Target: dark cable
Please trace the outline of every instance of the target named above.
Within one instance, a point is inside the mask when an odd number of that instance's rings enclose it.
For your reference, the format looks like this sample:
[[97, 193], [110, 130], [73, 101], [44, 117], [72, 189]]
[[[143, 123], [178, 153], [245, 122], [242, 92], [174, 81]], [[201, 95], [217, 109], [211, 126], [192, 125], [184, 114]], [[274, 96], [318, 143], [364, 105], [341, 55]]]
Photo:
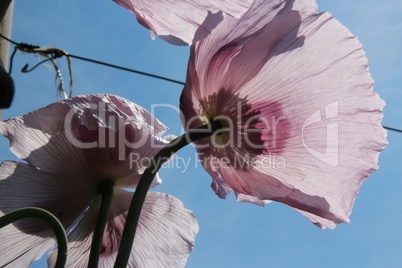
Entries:
[[[159, 79], [182, 85], [185, 85], [185, 83], [180, 81], [161, 76], [148, 73], [124, 67], [119, 66], [112, 64], [100, 61], [87, 58], [75, 55], [70, 54], [68, 53], [69, 54], [58, 55], [56, 56], [60, 57], [64, 55], [68, 55], [69, 57], [98, 64], [118, 69], [134, 73]], [[13, 44], [16, 45], [17, 49], [22, 48], [26, 49], [39, 48], [38, 46], [34, 46], [23, 43], [18, 43], [8, 38], [1, 34], [0, 33], [0, 37], [1, 37]]]
[[389, 130], [397, 132], [402, 133], [402, 130], [398, 129], [385, 126], [383, 126], [383, 128]]
[[[168, 78], [161, 76], [148, 73], [116, 65], [100, 61], [87, 58], [71, 54], [68, 54], [70, 53], [64, 55], [81, 60], [90, 62], [122, 70], [154, 78], [182, 85], [185, 85], [185, 83], [180, 81]], [[39, 48], [38, 46], [34, 46], [23, 43], [18, 43], [0, 34], [0, 38], [1, 37], [18, 47], [24, 47]], [[385, 126], [383, 126], [384, 128], [388, 130], [397, 132], [402, 133], [402, 130]], [[12, 63], [9, 65], [12, 66]], [[15, 54], [14, 51], [13, 54]], [[11, 73], [11, 68], [10, 71]]]
[[103, 62], [91, 59], [78, 56], [70, 54], [68, 54], [70, 57], [86, 61], [94, 63], [103, 65], [114, 68], [118, 69], [135, 73], [142, 75], [143, 75], [171, 82], [182, 85], [185, 85], [185, 83], [180, 81], [164, 77], [148, 73], [135, 70], [119, 66]]
[[42, 64], [48, 61], [50, 61], [49, 57], [48, 59], [43, 60], [38, 63], [34, 66], [29, 69], [28, 70], [29, 66], [27, 63], [21, 70], [23, 73], [27, 73], [32, 71]]
[[16, 53], [18, 49], [17, 50], [17, 46], [15, 46], [10, 58], [9, 65], [10, 65], [9, 68], [8, 75], [11, 75], [13, 64], [13, 60]]
[[0, 33], [0, 37], [1, 37], [11, 43], [15, 45], [19, 45], [20, 44], [12, 40], [1, 34]]

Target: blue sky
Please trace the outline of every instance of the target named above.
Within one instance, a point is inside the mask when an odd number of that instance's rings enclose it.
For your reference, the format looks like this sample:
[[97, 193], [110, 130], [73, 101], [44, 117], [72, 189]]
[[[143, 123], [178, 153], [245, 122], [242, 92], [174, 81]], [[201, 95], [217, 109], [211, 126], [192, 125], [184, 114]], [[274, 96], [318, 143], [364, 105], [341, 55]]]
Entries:
[[[218, 199], [210, 188], [211, 177], [200, 167], [194, 147], [184, 148], [178, 155], [190, 160], [190, 167], [163, 168], [160, 175], [165, 182], [154, 190], [176, 196], [190, 209], [194, 211], [200, 226], [195, 248], [188, 261], [188, 268], [224, 267], [402, 267], [402, 134], [388, 132], [389, 146], [380, 154], [379, 169], [364, 182], [354, 207], [350, 224], [341, 224], [334, 230], [320, 230], [299, 213], [284, 205], [277, 203], [269, 204], [264, 208], [249, 204], [235, 202], [234, 197], [230, 196], [225, 200]], [[72, 54], [100, 60], [184, 81], [189, 51], [189, 47], [175, 47], [158, 39], [151, 40], [149, 31], [138, 24], [133, 15], [110, 0], [66, 0], [38, 1], [16, 1], [12, 37], [14, 41], [61, 48]], [[402, 74], [402, 17], [402, 2], [398, 0], [336, 0], [317, 0], [320, 11], [328, 11], [358, 36], [366, 51], [372, 76], [376, 82], [375, 89], [386, 102], [383, 124], [391, 127], [402, 128]], [[154, 107], [155, 116], [170, 127], [169, 133], [179, 135], [181, 128], [178, 112], [166, 105], [177, 107], [182, 86], [73, 59], [74, 94], [110, 93], [122, 96], [150, 110]], [[3, 118], [18, 116], [56, 101], [55, 73], [52, 69], [41, 66], [26, 75], [19, 70], [28, 62], [32, 67], [38, 61], [34, 56], [18, 53], [14, 61], [13, 76], [16, 87], [16, 95], [12, 107], [3, 113]], [[8, 149], [8, 141], [0, 136], [0, 160], [18, 160]], [[68, 81], [65, 59], [59, 60], [64, 77]], [[46, 267], [45, 260], [33, 263], [32, 267]]]

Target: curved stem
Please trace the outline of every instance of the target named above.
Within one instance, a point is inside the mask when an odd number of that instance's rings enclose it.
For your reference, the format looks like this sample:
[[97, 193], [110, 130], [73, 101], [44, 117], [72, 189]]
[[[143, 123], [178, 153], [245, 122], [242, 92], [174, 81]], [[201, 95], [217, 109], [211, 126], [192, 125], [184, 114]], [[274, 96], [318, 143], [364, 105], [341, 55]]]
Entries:
[[108, 219], [111, 206], [113, 198], [113, 189], [114, 185], [112, 181], [107, 180], [98, 185], [98, 190], [102, 196], [101, 204], [99, 209], [98, 218], [94, 231], [94, 235], [93, 235], [90, 254], [89, 259], [88, 268], [94, 268], [98, 267], [99, 259], [101, 248], [104, 231]]
[[149, 167], [147, 167], [142, 176], [134, 194], [126, 219], [126, 221], [121, 240], [119, 250], [114, 267], [117, 268], [122, 268], [126, 267], [129, 259], [140, 214], [146, 195], [155, 176], [158, 171], [162, 166], [172, 155], [185, 146], [197, 140], [215, 135], [222, 127], [221, 123], [217, 120], [212, 119], [209, 124], [204, 125], [197, 129], [192, 130], [175, 139], [159, 151], [153, 158]]
[[41, 220], [47, 223], [52, 229], [56, 236], [58, 247], [58, 251], [57, 260], [55, 266], [57, 268], [63, 268], [66, 262], [67, 254], [68, 247], [67, 236], [63, 226], [59, 220], [51, 213], [43, 209], [34, 207], [29, 207], [25, 208], [19, 209], [5, 215], [0, 218], [0, 229], [7, 225], [21, 219], [28, 218], [36, 218]]

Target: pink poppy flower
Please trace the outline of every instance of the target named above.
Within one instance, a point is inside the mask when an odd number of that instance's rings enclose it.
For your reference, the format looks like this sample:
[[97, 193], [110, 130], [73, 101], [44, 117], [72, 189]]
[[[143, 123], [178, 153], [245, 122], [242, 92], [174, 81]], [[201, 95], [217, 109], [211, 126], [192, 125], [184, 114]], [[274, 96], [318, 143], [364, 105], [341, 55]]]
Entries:
[[206, 37], [224, 18], [224, 13], [236, 17], [240, 17], [248, 8], [253, 0], [236, 0], [232, 1], [224, 0], [217, 1], [207, 0], [167, 0], [163, 1], [155, 0], [113, 0], [118, 4], [133, 12], [136, 16], [139, 23], [158, 35], [162, 39], [174, 45], [190, 45]]
[[386, 133], [380, 124], [384, 102], [373, 91], [373, 81], [369, 73], [367, 60], [358, 39], [327, 12], [317, 14], [317, 6], [315, 0], [264, 1], [258, 0], [241, 19], [228, 17], [205, 39], [192, 46], [188, 67], [187, 82], [182, 94], [180, 104], [185, 130], [197, 127], [216, 117], [225, 128], [224, 133], [195, 143], [204, 167], [213, 178], [212, 187], [220, 198], [224, 198], [233, 190], [238, 200], [263, 205], [270, 201], [278, 201], [296, 209], [321, 228], [334, 228], [337, 223], [348, 222], [355, 198], [363, 181], [376, 169], [379, 152], [386, 146]]
[[[112, 95], [101, 94], [75, 97], [52, 104], [28, 114], [0, 122], [0, 132], [9, 139], [11, 144], [10, 148], [17, 156], [29, 163], [5, 161], [0, 165], [0, 216], [19, 208], [31, 206], [40, 207], [51, 212], [61, 221], [68, 232], [69, 248], [66, 267], [86, 267], [88, 263], [89, 253], [101, 198], [97, 188], [105, 179], [114, 183], [114, 190], [111, 210], [103, 237], [99, 267], [112, 267], [119, 245], [128, 209], [133, 193], [125, 188], [135, 188], [143, 171], [149, 163], [143, 159], [151, 159], [161, 147], [168, 143], [160, 137], [167, 128], [141, 107], [125, 99]], [[146, 198], [133, 247], [135, 254], [130, 257], [129, 263], [130, 267], [183, 267], [190, 252], [199, 226], [191, 211], [187, 210], [178, 199], [162, 193], [150, 192]], [[38, 220], [27, 219], [8, 225], [0, 230], [1, 267], [26, 267], [56, 245], [51, 230]], [[48, 256], [48, 265], [54, 268], [57, 252], [53, 249]], [[154, 186], [160, 182], [158, 177], [154, 182]]]

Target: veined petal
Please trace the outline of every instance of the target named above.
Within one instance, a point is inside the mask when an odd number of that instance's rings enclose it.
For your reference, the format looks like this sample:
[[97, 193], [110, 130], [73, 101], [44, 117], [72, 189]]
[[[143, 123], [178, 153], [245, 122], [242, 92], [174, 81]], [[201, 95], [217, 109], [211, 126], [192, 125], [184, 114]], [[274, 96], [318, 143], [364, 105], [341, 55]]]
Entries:
[[[180, 200], [169, 195], [155, 192], [151, 192], [147, 195], [137, 231], [139, 235], [135, 238], [132, 256], [129, 261], [133, 267], [184, 267], [188, 257], [194, 246], [194, 241], [199, 229], [196, 219], [191, 211], [185, 208]], [[138, 259], [134, 258], [137, 251], [139, 255], [144, 257]]]
[[[250, 81], [242, 90], [247, 95], [251, 102], [260, 103], [261, 99], [278, 100], [281, 104], [284, 117], [276, 126], [278, 130], [287, 128], [286, 146], [277, 157], [282, 157], [286, 162], [286, 168], [273, 171], [265, 168], [262, 172], [268, 174], [275, 173], [277, 178], [289, 185], [291, 189], [298, 189], [307, 194], [324, 197], [330, 206], [330, 210], [344, 221], [348, 222], [355, 198], [364, 179], [377, 169], [378, 154], [386, 145], [386, 132], [381, 126], [383, 102], [372, 90], [373, 82], [368, 71], [367, 60], [359, 42], [349, 31], [327, 13], [323, 13], [305, 20], [301, 25], [298, 35], [305, 36], [303, 47], [278, 55], [266, 64], [260, 74]], [[289, 179], [289, 172], [302, 174]], [[272, 115], [272, 112], [262, 110], [261, 114]]]
[[[233, 93], [237, 92], [242, 86], [257, 74], [268, 60], [278, 54], [283, 53], [289, 49], [289, 39], [295, 39], [302, 19], [316, 12], [317, 8], [316, 2], [311, 0], [301, 1], [265, 1], [257, 0], [241, 19], [227, 18], [206, 38], [195, 45], [190, 56], [187, 78], [187, 82], [182, 95], [182, 102], [187, 101], [183, 98], [188, 97], [188, 91], [202, 99], [216, 91], [216, 89], [223, 88]], [[291, 41], [296, 43], [296, 47], [303, 44], [304, 36]], [[278, 40], [285, 39], [282, 43], [278, 44]], [[194, 86], [197, 80], [200, 85]]]
[[147, 166], [152, 158], [167, 142], [160, 137], [167, 128], [144, 109], [122, 98], [112, 95], [90, 95], [80, 96], [55, 103], [28, 114], [0, 122], [0, 132], [9, 139], [11, 144], [11, 149], [17, 156], [42, 170], [73, 180], [93, 180], [105, 178], [116, 180], [119, 185], [134, 187], [139, 179], [140, 170]]
[[[84, 184], [78, 185], [66, 180], [51, 176], [24, 163], [4, 161], [0, 167], [0, 216], [20, 208], [29, 207], [39, 207], [47, 210], [55, 215], [62, 223], [67, 230], [74, 226], [76, 219], [90, 202], [90, 196], [91, 192], [88, 193], [88, 187]], [[55, 243], [53, 232], [47, 224], [39, 220], [33, 219], [24, 219], [8, 225], [0, 230], [0, 251], [2, 255], [0, 262], [0, 267], [28, 267], [30, 263], [39, 258], [47, 251], [54, 247]]]
[[[150, 192], [146, 197], [133, 245], [133, 252], [129, 261], [129, 267], [183, 267], [193, 247], [196, 234], [198, 231], [198, 225], [191, 211], [184, 208], [182, 203], [177, 199], [168, 195], [155, 192]], [[103, 239], [99, 267], [111, 267], [117, 255], [119, 245], [129, 204], [132, 197], [132, 193], [119, 189], [115, 189], [115, 195], [105, 233]], [[97, 207], [93, 206], [87, 212], [75, 229], [69, 235], [69, 254], [67, 260], [67, 266], [72, 265], [75, 267], [86, 266], [88, 262], [90, 245], [92, 238], [94, 225], [97, 217]], [[48, 263], [50, 267], [56, 262], [56, 251], [51, 251], [48, 257]]]
[[[0, 131], [2, 135], [8, 137], [11, 143], [11, 148], [18, 157], [22, 159], [26, 158], [29, 152], [46, 144], [50, 136], [63, 132], [71, 131], [75, 130], [82, 125], [91, 130], [96, 130], [100, 127], [106, 128], [116, 132], [124, 125], [130, 124], [136, 129], [142, 130], [146, 129], [157, 137], [161, 137], [168, 128], [143, 108], [123, 98], [114, 95], [106, 94], [94, 94], [90, 95], [81, 95], [54, 103], [27, 114], [6, 120], [0, 122]], [[39, 137], [31, 144], [23, 141], [25, 137], [20, 138], [15, 134], [21, 132], [24, 127], [33, 131], [29, 134]], [[38, 130], [45, 134], [37, 133]]]
[[[283, 47], [281, 52], [278, 46], [278, 41], [285, 37], [286, 35], [295, 36], [302, 19], [317, 12], [317, 5], [314, 0], [294, 1], [295, 0], [281, 1], [277, 0], [271, 1], [257, 0], [244, 15], [241, 19], [226, 17], [224, 20], [209, 36], [192, 47], [192, 52], [190, 56], [186, 86], [183, 91], [183, 95], [190, 91], [201, 99], [216, 91], [217, 88], [224, 88], [235, 92], [246, 82], [258, 73], [269, 58], [274, 56], [279, 53], [283, 53], [289, 47]], [[230, 55], [230, 51], [235, 47], [242, 47], [241, 51], [237, 51], [236, 57], [219, 66], [220, 68], [214, 67], [214, 59], [218, 59], [225, 55]], [[211, 78], [209, 74], [214, 74], [217, 72], [223, 72], [223, 74]], [[195, 80], [199, 80], [199, 86], [194, 86]], [[298, 45], [302, 44], [304, 38], [300, 38]], [[289, 46], [289, 43], [285, 40], [282, 44]]]
[[168, 0], [164, 1], [152, 0], [113, 0], [118, 4], [133, 12], [136, 16], [139, 23], [157, 34], [162, 39], [174, 45], [191, 45], [207, 36], [223, 19], [225, 13], [238, 18], [247, 10], [252, 1], [250, 0], [237, 0], [233, 1], [223, 0], [219, 1], [203, 0]]
[[[229, 130], [216, 137], [196, 143], [205, 168], [214, 179], [213, 188], [219, 197], [225, 197], [232, 189], [240, 201], [247, 201], [258, 204], [271, 200], [282, 202], [300, 211], [320, 227], [333, 228], [336, 223], [348, 222], [355, 198], [364, 179], [377, 169], [378, 154], [387, 144], [385, 130], [381, 127], [382, 111], [384, 103], [373, 91], [373, 82], [368, 69], [367, 59], [359, 41], [343, 26], [327, 13], [316, 14], [317, 6], [314, 0], [266, 1], [257, 0], [246, 14], [240, 19], [226, 18], [209, 36], [192, 47], [187, 78], [187, 84], [183, 91], [180, 104], [184, 126], [186, 130], [199, 126], [202, 122], [211, 118], [219, 118], [224, 127], [229, 126]], [[247, 167], [236, 165], [235, 159], [246, 159]], [[218, 167], [212, 168], [211, 162], [217, 159]], [[235, 53], [230, 53], [234, 47], [239, 48]], [[229, 163], [230, 168], [222, 168]]]
[[[26, 234], [26, 233], [15, 228], [13, 224], [10, 224], [0, 229], [0, 233], [1, 243], [0, 247], [1, 253], [0, 266], [5, 268], [24, 267], [29, 267], [32, 262], [41, 258], [45, 253], [56, 245], [56, 240], [53, 238], [51, 230], [39, 232], [33, 235]], [[0, 213], [0, 217], [4, 215]]]
[[[199, 99], [204, 98], [223, 85], [224, 76], [235, 55], [239, 54], [239, 50], [243, 45], [243, 40], [249, 36], [254, 34], [265, 24], [272, 20], [285, 4], [278, 0], [272, 1], [261, 1], [259, 0], [254, 2], [252, 6], [244, 15], [241, 19], [229, 17], [225, 17], [224, 21], [206, 38], [193, 46], [190, 55], [186, 85], [183, 90], [182, 97], [186, 95], [187, 91], [197, 95]], [[256, 62], [252, 61], [256, 69], [262, 65], [258, 63], [264, 58], [260, 57]], [[218, 71], [223, 72], [221, 76], [211, 76], [207, 74], [214, 74]], [[226, 60], [218, 66], [214, 66], [214, 62], [219, 62], [222, 58]], [[194, 86], [195, 81], [198, 80], [198, 85]], [[231, 77], [233, 80], [238, 78]], [[242, 73], [242, 76], [248, 74]]]
[[70, 119], [71, 115], [71, 126], [82, 124], [92, 130], [102, 126], [117, 131], [121, 126], [121, 124], [129, 124], [138, 129], [147, 129], [155, 135], [161, 137], [168, 128], [158, 120], [144, 108], [124, 98], [115, 95], [107, 94], [93, 94], [89, 95], [82, 95], [69, 99], [60, 102], [70, 107], [69, 114], [65, 115], [65, 118]]

